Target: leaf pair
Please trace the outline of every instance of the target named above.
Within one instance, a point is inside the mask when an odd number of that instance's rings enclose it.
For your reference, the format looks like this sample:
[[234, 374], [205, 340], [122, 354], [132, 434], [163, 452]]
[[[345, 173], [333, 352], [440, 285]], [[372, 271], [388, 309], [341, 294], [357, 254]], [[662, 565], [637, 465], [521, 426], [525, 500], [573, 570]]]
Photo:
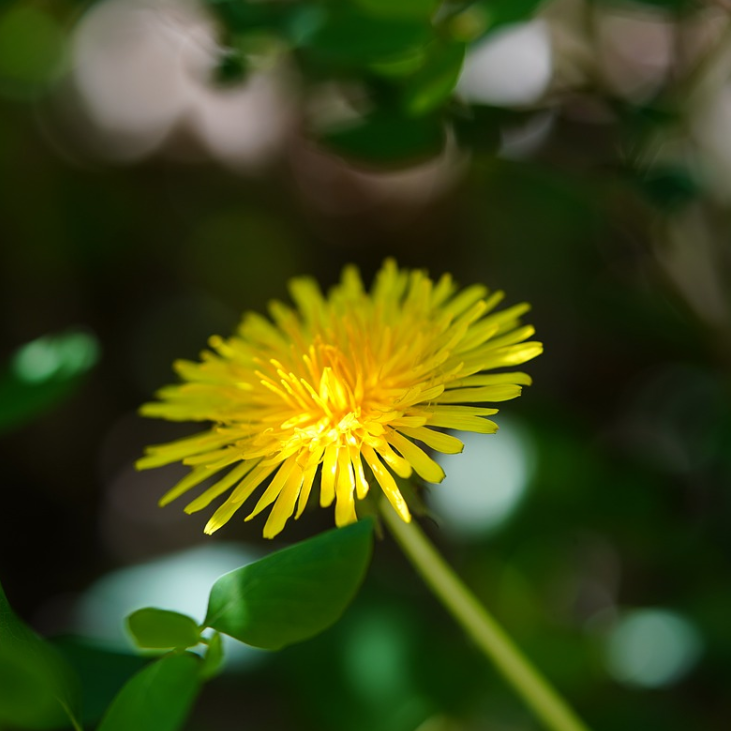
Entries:
[[[365, 575], [372, 549], [372, 521], [368, 519], [344, 528], [331, 530], [224, 575], [212, 587], [206, 619], [200, 626], [190, 617], [175, 612], [154, 608], [141, 609], [128, 616], [128, 627], [139, 647], [174, 650], [136, 674], [123, 688], [112, 703], [97, 731], [174, 731], [181, 728], [204, 682], [216, 673], [223, 658], [220, 632], [253, 646], [274, 650], [315, 636], [336, 622], [354, 597]], [[187, 650], [202, 642], [208, 646], [203, 659]], [[208, 627], [217, 631], [207, 639], [201, 633]]]

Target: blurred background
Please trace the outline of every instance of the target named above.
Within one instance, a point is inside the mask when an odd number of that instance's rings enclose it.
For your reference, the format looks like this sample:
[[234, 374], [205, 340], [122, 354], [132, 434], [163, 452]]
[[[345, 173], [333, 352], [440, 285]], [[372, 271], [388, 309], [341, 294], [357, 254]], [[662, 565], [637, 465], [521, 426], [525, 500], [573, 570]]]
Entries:
[[[444, 458], [447, 481], [429, 489], [431, 536], [531, 658], [573, 703], [595, 731], [729, 729], [731, 669], [731, 393], [731, 28], [727, 3], [686, 0], [443, 0], [3, 0], [0, 4], [0, 301], [2, 305], [0, 578], [16, 611], [44, 635], [66, 637], [58, 642], [93, 688], [85, 707], [91, 725], [112, 693], [139, 664], [121, 626], [127, 611], [150, 604], [203, 616], [208, 588], [217, 576], [273, 549], [260, 539], [261, 523], [234, 520], [213, 538], [202, 535], [206, 517], [155, 504], [182, 473], [178, 466], [136, 474], [133, 465], [145, 446], [192, 432], [189, 427], [140, 419], [135, 409], [173, 377], [172, 360], [196, 357], [211, 334], [229, 335], [244, 310], [263, 310], [271, 298], [286, 298], [287, 279], [307, 272], [329, 287], [347, 262], [356, 262], [368, 281], [385, 258], [507, 291], [506, 303], [526, 301], [546, 353], [528, 368], [536, 384], [501, 411], [499, 435], [468, 437], [464, 455]], [[364, 589], [339, 625], [312, 641], [275, 654], [231, 648], [226, 673], [206, 687], [187, 726], [192, 731], [287, 729], [309, 731], [536, 731], [538, 726], [427, 592], [388, 539], [380, 542]], [[288, 528], [277, 547], [332, 526], [331, 513], [316, 509]]]

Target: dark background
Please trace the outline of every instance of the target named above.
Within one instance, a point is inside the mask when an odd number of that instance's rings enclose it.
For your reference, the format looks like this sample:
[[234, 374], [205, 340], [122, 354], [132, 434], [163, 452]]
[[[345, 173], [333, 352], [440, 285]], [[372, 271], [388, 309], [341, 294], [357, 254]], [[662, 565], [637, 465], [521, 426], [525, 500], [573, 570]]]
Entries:
[[[524, 498], [510, 517], [481, 536], [427, 525], [435, 541], [514, 637], [595, 729], [727, 729], [729, 721], [731, 448], [728, 210], [721, 150], [709, 150], [694, 121], [727, 92], [724, 59], [709, 59], [720, 80], [698, 100], [705, 47], [693, 40], [705, 22], [714, 40], [728, 21], [718, 8], [552, 4], [538, 9], [553, 32], [554, 64], [550, 83], [531, 104], [474, 106], [476, 137], [452, 135], [440, 161], [420, 150], [386, 161], [356, 159], [314, 135], [310, 116], [320, 86], [331, 82], [294, 51], [290, 62], [302, 74], [289, 95], [289, 122], [267, 160], [234, 168], [212, 157], [183, 118], [150, 154], [118, 163], [113, 133], [85, 148], [93, 115], [82, 115], [69, 48], [84, 7], [73, 3], [5, 2], [0, 7], [0, 39], [21, 7], [49, 19], [57, 37], [32, 22], [23, 54], [0, 50], [0, 298], [3, 362], [33, 339], [79, 327], [98, 342], [99, 363], [32, 414], [4, 427], [1, 449], [0, 578], [16, 611], [45, 635], [85, 631], [79, 609], [93, 584], [121, 569], [202, 544], [241, 545], [264, 552], [260, 523], [235, 520], [212, 539], [202, 534], [205, 516], [186, 517], [175, 505], [159, 511], [156, 501], [178, 474], [176, 466], [138, 475], [131, 466], [144, 447], [187, 432], [185, 427], [142, 420], [134, 410], [171, 379], [174, 358], [195, 358], [211, 334], [230, 334], [241, 313], [285, 296], [289, 277], [311, 273], [327, 288], [347, 262], [358, 263], [367, 282], [388, 255], [400, 264], [507, 291], [507, 304], [527, 301], [545, 353], [527, 368], [536, 383], [502, 410], [528, 435], [536, 459]], [[525, 730], [538, 728], [422, 586], [388, 539], [379, 543], [365, 588], [342, 622], [319, 638], [227, 673], [206, 688], [188, 729], [484, 729]], [[653, 23], [671, 27], [675, 38], [666, 70], [649, 91], [626, 90], [652, 64]], [[629, 618], [648, 617], [624, 676], [609, 659]], [[534, 149], [509, 152], [499, 135], [522, 130], [549, 114], [551, 127]], [[605, 51], [614, 18], [636, 23], [630, 56]], [[315, 510], [280, 536], [289, 543], [331, 526], [332, 515]], [[564, 41], [569, 29], [586, 46], [583, 57]], [[36, 59], [55, 37], [59, 50], [44, 63]], [[659, 656], [668, 673], [646, 671]], [[575, 21], [593, 17], [591, 32]]]

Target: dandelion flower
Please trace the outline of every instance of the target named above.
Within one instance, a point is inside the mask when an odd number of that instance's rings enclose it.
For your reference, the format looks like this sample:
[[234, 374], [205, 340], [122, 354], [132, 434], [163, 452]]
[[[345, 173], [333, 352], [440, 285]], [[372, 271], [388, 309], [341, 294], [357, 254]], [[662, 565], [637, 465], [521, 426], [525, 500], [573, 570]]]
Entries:
[[518, 320], [530, 307], [522, 303], [494, 313], [504, 294], [476, 285], [459, 291], [448, 274], [433, 283], [425, 272], [400, 270], [388, 259], [367, 292], [355, 267], [347, 267], [326, 298], [311, 278], [295, 278], [289, 286], [295, 309], [275, 300], [270, 306], [271, 320], [252, 312], [245, 315], [236, 333], [227, 340], [214, 335], [199, 362], [177, 361], [174, 366], [184, 383], [165, 387], [157, 394], [159, 401], [142, 406], [143, 415], [178, 421], [213, 422], [203, 433], [149, 449], [137, 465], [141, 470], [181, 461], [192, 470], [159, 501], [163, 506], [207, 480], [209, 486], [184, 508], [189, 514], [203, 509], [227, 493], [204, 529], [210, 534], [222, 527], [259, 487], [267, 484], [247, 521], [272, 505], [263, 533], [268, 539], [277, 535], [294, 512], [300, 518], [319, 473], [319, 502], [325, 508], [335, 502], [335, 521], [339, 527], [357, 520], [356, 505], [377, 484], [400, 517], [408, 523], [411, 514], [393, 475], [408, 479], [415, 471], [425, 482], [439, 483], [445, 475], [426, 450], [458, 454], [463, 442], [443, 429], [493, 434], [498, 426], [488, 418], [498, 410], [478, 405], [514, 399], [531, 380], [524, 372], [504, 371], [540, 355], [542, 344], [528, 340], [535, 331]]

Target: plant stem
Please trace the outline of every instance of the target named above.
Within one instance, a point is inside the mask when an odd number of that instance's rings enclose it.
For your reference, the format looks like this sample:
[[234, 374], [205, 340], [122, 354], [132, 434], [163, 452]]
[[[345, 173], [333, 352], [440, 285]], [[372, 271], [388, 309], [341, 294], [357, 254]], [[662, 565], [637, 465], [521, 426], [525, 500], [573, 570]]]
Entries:
[[405, 523], [384, 500], [381, 505], [381, 513], [388, 527], [401, 548], [428, 585], [455, 619], [467, 632], [486, 656], [493, 662], [501, 674], [523, 699], [546, 728], [552, 731], [588, 731], [588, 728], [521, 652], [504, 631], [482, 606], [449, 566], [415, 522]]

